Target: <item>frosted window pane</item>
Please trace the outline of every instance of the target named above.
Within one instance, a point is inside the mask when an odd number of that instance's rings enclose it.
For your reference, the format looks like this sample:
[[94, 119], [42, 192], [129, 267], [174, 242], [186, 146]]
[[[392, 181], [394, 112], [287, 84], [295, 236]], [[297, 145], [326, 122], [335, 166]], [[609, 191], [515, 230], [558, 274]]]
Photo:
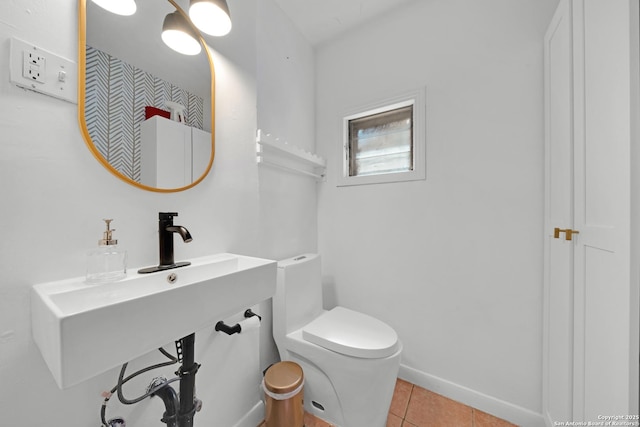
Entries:
[[349, 120], [349, 176], [359, 176], [409, 171], [413, 170], [413, 105], [355, 119]]

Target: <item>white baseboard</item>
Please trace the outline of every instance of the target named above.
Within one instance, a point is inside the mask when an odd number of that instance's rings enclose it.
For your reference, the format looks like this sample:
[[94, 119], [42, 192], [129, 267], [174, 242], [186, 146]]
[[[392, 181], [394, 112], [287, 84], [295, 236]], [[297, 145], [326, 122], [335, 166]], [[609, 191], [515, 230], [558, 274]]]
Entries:
[[399, 372], [399, 378], [426, 389], [479, 410], [523, 427], [543, 427], [545, 424], [542, 414], [538, 413], [468, 388], [429, 374], [417, 370], [401, 364]]
[[234, 425], [234, 427], [255, 427], [259, 425], [264, 419], [264, 403], [261, 399], [253, 408]]

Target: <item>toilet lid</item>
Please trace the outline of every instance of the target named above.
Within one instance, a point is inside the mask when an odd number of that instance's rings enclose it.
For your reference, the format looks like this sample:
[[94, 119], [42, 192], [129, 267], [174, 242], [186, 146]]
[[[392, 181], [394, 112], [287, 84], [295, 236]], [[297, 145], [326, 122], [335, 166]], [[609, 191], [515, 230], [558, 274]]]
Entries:
[[364, 314], [341, 307], [336, 307], [331, 310], [325, 312], [308, 324], [302, 330], [302, 336], [304, 340], [339, 353], [360, 358], [383, 358], [394, 354], [397, 348], [398, 337], [396, 332], [389, 326], [380, 320]]

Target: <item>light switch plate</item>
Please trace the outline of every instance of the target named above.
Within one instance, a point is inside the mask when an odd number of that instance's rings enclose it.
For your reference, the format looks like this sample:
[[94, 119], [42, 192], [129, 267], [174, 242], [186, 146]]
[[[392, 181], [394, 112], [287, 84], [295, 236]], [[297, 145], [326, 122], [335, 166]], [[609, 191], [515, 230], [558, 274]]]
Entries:
[[76, 104], [77, 100], [77, 67], [76, 63], [51, 52], [19, 39], [12, 37], [10, 41], [10, 81], [20, 87], [51, 96]]

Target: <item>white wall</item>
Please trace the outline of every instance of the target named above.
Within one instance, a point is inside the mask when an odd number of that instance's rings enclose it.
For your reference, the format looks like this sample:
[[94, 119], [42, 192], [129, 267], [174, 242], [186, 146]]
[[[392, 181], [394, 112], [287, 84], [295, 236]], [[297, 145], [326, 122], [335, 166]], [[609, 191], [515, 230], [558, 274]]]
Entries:
[[[256, 39], [273, 36], [278, 40], [300, 38], [296, 32], [256, 25], [258, 4], [276, 14], [268, 0], [233, 2], [234, 32], [216, 45], [217, 108], [216, 159], [210, 176], [195, 188], [178, 194], [158, 194], [139, 190], [120, 181], [99, 165], [85, 146], [78, 128], [77, 106], [11, 86], [8, 75], [9, 37], [15, 36], [77, 61], [77, 21], [76, 2], [44, 2], [35, 0], [0, 3], [0, 169], [3, 232], [0, 256], [3, 279], [0, 283], [0, 405], [3, 425], [27, 426], [60, 425], [83, 427], [99, 424], [100, 392], [112, 387], [117, 377], [117, 369], [64, 391], [58, 389], [30, 335], [29, 288], [36, 283], [84, 275], [86, 250], [95, 246], [102, 230], [101, 218], [114, 218], [117, 239], [129, 252], [129, 265], [134, 267], [157, 264], [157, 211], [179, 211], [178, 223], [188, 227], [195, 239], [189, 244], [176, 243], [176, 261], [226, 251], [276, 259], [296, 253], [316, 250], [316, 220], [315, 183], [258, 169], [255, 163], [255, 130], [268, 108], [278, 110], [292, 122], [267, 121], [273, 132], [298, 138], [301, 124], [313, 123], [312, 96], [307, 88], [312, 84], [312, 73], [298, 75], [295, 85], [285, 84], [287, 75], [274, 72], [285, 65], [272, 56], [258, 56]], [[132, 413], [131, 425], [160, 425], [161, 405], [146, 402], [146, 411], [121, 407], [113, 398], [111, 415]], [[262, 336], [262, 367], [272, 361], [275, 353], [270, 335], [269, 303], [260, 305], [266, 315]], [[257, 82], [266, 78], [255, 73], [258, 68], [271, 70], [265, 82], [280, 86], [280, 95], [258, 102]], [[311, 70], [313, 66], [306, 43], [295, 43], [285, 48], [298, 58], [301, 70]], [[221, 416], [210, 410], [197, 415], [197, 425], [216, 425]], [[204, 365], [198, 376], [198, 388], [206, 388], [217, 379], [207, 372], [205, 359], [198, 361]], [[303, 108], [289, 104], [289, 89], [301, 97]], [[139, 367], [150, 358], [158, 361], [155, 354], [133, 362]]]
[[[268, 1], [258, 0], [258, 39], [257, 43], [258, 73], [257, 89], [258, 97], [258, 128], [285, 142], [311, 152], [315, 150], [314, 122], [315, 100], [315, 58], [313, 49], [273, 0]], [[260, 193], [268, 197], [262, 198], [261, 221], [265, 224], [263, 244], [269, 247], [277, 242], [290, 242], [284, 246], [289, 250], [279, 251], [279, 259], [299, 254], [299, 241], [302, 237], [313, 245], [306, 245], [315, 251], [317, 234], [316, 195], [316, 183], [311, 179], [266, 166], [260, 166]], [[301, 205], [306, 207], [304, 216], [297, 215]], [[292, 221], [296, 226], [290, 226]]]
[[[318, 242], [323, 264], [326, 305], [338, 303], [382, 318], [397, 330], [404, 344], [401, 376], [423, 386], [525, 426], [541, 422], [542, 257], [543, 173], [543, 35], [558, 0], [417, 0], [320, 47], [317, 53], [317, 144], [319, 153], [330, 158], [327, 182], [319, 188]], [[351, 108], [426, 85], [426, 121], [427, 180], [422, 181], [336, 188], [336, 176], [340, 172], [341, 114]]]

